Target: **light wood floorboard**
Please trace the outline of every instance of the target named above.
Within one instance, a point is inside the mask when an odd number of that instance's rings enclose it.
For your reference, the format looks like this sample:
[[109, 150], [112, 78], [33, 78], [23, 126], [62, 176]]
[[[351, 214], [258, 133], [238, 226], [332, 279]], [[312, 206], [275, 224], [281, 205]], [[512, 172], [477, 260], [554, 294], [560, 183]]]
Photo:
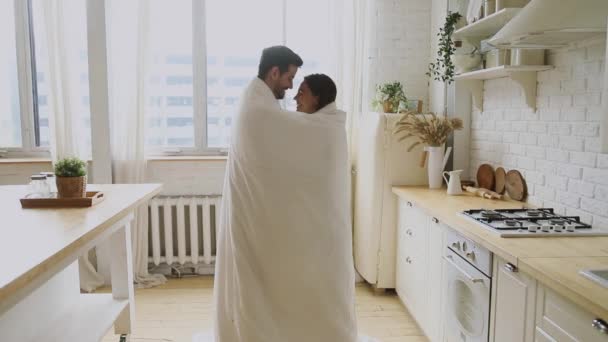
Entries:
[[[164, 285], [150, 289], [136, 289], [135, 294], [136, 314], [131, 342], [191, 342], [192, 335], [198, 332], [208, 330], [212, 327], [213, 301], [213, 276], [200, 276], [191, 278], [171, 279]], [[356, 305], [359, 329], [360, 333], [378, 338], [382, 342], [426, 342], [427, 340], [414, 320], [395, 294], [391, 291], [381, 294], [376, 294], [368, 285], [358, 284], [356, 288]], [[103, 338], [103, 342], [119, 342], [119, 336], [113, 334], [113, 329]], [[103, 289], [99, 292], [107, 292], [109, 289]]]

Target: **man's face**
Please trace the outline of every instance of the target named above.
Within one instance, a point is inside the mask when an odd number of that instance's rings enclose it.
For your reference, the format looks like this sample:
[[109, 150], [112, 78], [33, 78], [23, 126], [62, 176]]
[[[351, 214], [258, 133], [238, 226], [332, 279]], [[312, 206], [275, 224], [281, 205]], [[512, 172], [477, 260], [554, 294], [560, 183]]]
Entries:
[[283, 99], [285, 95], [285, 90], [293, 88], [293, 80], [298, 69], [295, 65], [289, 65], [288, 70], [281, 74], [281, 73], [278, 67], [273, 67], [271, 70], [271, 80], [272, 84], [269, 85], [274, 94], [276, 99]]

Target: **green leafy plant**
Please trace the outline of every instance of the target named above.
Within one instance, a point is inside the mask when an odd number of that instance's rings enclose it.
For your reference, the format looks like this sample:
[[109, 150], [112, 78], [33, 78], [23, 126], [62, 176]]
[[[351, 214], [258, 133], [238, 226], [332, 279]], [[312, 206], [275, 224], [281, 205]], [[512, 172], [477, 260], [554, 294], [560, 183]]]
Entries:
[[444, 25], [437, 34], [440, 38], [438, 48], [436, 61], [429, 63], [429, 67], [427, 75], [434, 78], [434, 80], [451, 83], [453, 81], [454, 73], [454, 67], [451, 58], [455, 50], [454, 42], [452, 40], [452, 36], [456, 24], [462, 16], [457, 12], [452, 13], [448, 12]]
[[419, 114], [409, 111], [398, 121], [396, 122], [393, 133], [399, 136], [397, 141], [402, 141], [409, 138], [418, 138], [415, 142], [410, 145], [407, 151], [410, 151], [417, 146], [424, 143], [428, 146], [442, 146], [446, 141], [448, 137], [452, 132], [463, 128], [463, 121], [459, 118], [438, 117], [435, 113], [425, 114]]
[[86, 175], [86, 163], [78, 158], [74, 157], [65, 158], [60, 160], [55, 164], [54, 169], [55, 175], [59, 177], [78, 177]]
[[382, 109], [386, 112], [397, 112], [402, 102], [405, 105], [407, 101], [407, 97], [405, 96], [405, 92], [401, 83], [396, 81], [392, 83], [385, 83], [381, 85], [376, 85], [376, 94], [375, 98], [372, 103], [373, 107], [377, 109]]

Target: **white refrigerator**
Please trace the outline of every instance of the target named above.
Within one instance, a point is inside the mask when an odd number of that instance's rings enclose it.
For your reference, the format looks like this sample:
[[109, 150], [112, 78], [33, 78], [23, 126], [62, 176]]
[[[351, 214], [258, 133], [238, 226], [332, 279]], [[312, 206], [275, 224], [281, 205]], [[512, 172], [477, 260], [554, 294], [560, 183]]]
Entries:
[[365, 113], [360, 123], [358, 134], [357, 160], [355, 172], [354, 221], [354, 249], [355, 267], [359, 274], [369, 283], [380, 289], [395, 288], [397, 205], [397, 199], [390, 188], [395, 185], [421, 185], [428, 184], [426, 169], [419, 166], [423, 150], [422, 144], [407, 153], [407, 147], [414, 142], [414, 137], [399, 143], [393, 133], [394, 124], [404, 115], [400, 114]]

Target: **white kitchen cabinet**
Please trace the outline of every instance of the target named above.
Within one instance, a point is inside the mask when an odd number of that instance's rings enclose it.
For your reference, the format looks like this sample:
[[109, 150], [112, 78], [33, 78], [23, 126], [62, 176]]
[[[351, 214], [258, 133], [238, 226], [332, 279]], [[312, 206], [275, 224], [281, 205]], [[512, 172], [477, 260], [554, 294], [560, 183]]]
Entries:
[[426, 215], [421, 209], [417, 208], [410, 202], [400, 199], [399, 206], [396, 280], [396, 289], [399, 297], [419, 324], [431, 341], [441, 341], [443, 329], [442, 318], [442, 293], [444, 289], [443, 283], [443, 261], [444, 237], [445, 231], [439, 222]]
[[492, 317], [494, 322], [493, 337], [492, 341], [497, 342], [516, 342], [514, 341], [530, 342], [534, 341], [534, 337], [536, 280], [526, 274], [521, 272], [513, 265], [496, 256], [494, 260], [493, 297], [493, 313]]
[[597, 328], [593, 326], [593, 321], [599, 318], [583, 310], [575, 304], [560, 295], [545, 287], [539, 284], [536, 296], [536, 322], [535, 341], [550, 341], [603, 342], [608, 341], [608, 334], [602, 332]]

